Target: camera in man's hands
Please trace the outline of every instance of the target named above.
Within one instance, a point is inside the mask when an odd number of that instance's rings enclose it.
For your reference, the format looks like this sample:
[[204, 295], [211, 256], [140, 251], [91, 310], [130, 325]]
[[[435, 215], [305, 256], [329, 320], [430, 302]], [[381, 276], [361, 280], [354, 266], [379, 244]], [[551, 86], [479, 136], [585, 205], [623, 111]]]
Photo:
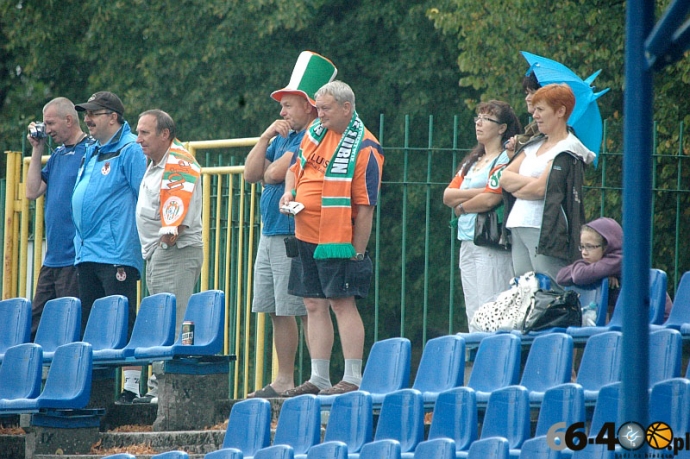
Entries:
[[35, 122], [33, 126], [30, 127], [30, 137], [37, 139], [43, 139], [47, 137], [46, 131], [45, 128], [45, 124], [42, 122]]
[[296, 236], [286, 236], [284, 240], [286, 252], [287, 257], [292, 258], [298, 257], [299, 255], [298, 242]]
[[291, 215], [295, 215], [304, 209], [304, 205], [301, 203], [294, 201], [292, 201], [287, 204], [281, 206], [280, 210], [284, 213]]

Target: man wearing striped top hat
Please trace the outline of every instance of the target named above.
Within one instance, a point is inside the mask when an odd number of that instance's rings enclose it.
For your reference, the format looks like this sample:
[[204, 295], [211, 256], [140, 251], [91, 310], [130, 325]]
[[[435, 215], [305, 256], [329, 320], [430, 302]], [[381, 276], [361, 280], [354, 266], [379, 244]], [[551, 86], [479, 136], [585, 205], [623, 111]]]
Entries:
[[252, 312], [270, 314], [273, 328], [274, 347], [278, 365], [277, 373], [273, 381], [247, 396], [266, 398], [277, 397], [287, 390], [294, 389], [294, 362], [299, 341], [298, 325], [295, 317], [300, 316], [303, 329], [307, 338], [307, 314], [302, 298], [288, 294], [287, 287], [290, 271], [290, 260], [286, 253], [285, 238], [294, 235], [294, 219], [279, 212], [279, 201], [285, 190], [285, 175], [294, 159], [305, 132], [316, 117], [314, 94], [321, 86], [334, 78], [337, 70], [330, 60], [310, 51], [304, 51], [299, 55], [288, 86], [272, 93], [271, 97], [281, 104], [280, 119], [275, 121], [264, 131], [246, 159], [244, 177], [249, 183], [261, 183], [263, 187], [260, 205], [263, 226], [255, 263]]

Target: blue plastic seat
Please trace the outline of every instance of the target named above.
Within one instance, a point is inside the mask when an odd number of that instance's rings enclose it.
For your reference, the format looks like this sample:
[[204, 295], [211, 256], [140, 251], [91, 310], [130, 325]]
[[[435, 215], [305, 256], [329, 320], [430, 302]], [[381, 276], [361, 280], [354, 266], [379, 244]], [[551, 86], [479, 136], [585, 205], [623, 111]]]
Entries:
[[551, 448], [548, 444], [545, 436], [538, 436], [525, 441], [520, 450], [519, 459], [559, 459], [561, 455], [559, 451]]
[[254, 456], [253, 455], [254, 459], [294, 459], [294, 450], [288, 445], [282, 444], [271, 446], [258, 450]]
[[[414, 451], [418, 443], [424, 440], [424, 406], [421, 393], [414, 389], [402, 389], [386, 395], [383, 401], [373, 440], [393, 439], [399, 442], [402, 453]], [[351, 452], [348, 457], [353, 457]]]
[[649, 387], [652, 387], [655, 383], [672, 378], [680, 377], [681, 373], [682, 339], [680, 332], [673, 329], [659, 329], [651, 332], [649, 336]]
[[684, 335], [690, 333], [690, 270], [682, 275], [677, 289], [669, 316], [665, 322], [661, 325], [649, 325], [654, 329], [658, 327], [672, 328], [680, 331]]
[[616, 451], [608, 451], [607, 445], [588, 444], [584, 449], [574, 452], [571, 459], [616, 459]]
[[690, 380], [683, 378], [674, 378], [656, 383], [652, 387], [649, 402], [649, 418], [651, 422], [664, 422], [670, 427], [675, 437], [680, 437], [690, 429]]
[[14, 346], [7, 349], [2, 365], [0, 367], [0, 399], [35, 399], [40, 395], [42, 381], [41, 378], [43, 365], [42, 350], [39, 345], [32, 343], [25, 343]]
[[456, 446], [454, 440], [447, 438], [437, 438], [421, 442], [419, 444], [415, 450], [414, 459], [454, 459], [455, 457]]
[[42, 409], [81, 409], [87, 405], [90, 397], [92, 377], [92, 350], [90, 344], [82, 342], [73, 342], [61, 346], [57, 348], [42, 391], [37, 398], [21, 398], [9, 400], [0, 400], [0, 412], [9, 413], [25, 413], [36, 412]]
[[477, 439], [477, 412], [475, 392], [471, 388], [465, 387], [458, 387], [440, 393], [435, 405], [427, 439], [447, 438], [453, 440], [455, 448], [459, 451], [467, 451], [471, 443]]
[[[411, 351], [411, 342], [406, 338], [396, 337], [375, 342], [372, 346], [364, 370], [359, 390], [367, 392], [371, 395], [373, 404], [377, 406], [382, 402], [385, 395], [392, 392], [409, 386]], [[339, 395], [318, 395], [322, 407], [329, 407]], [[349, 454], [354, 452], [349, 448]]]
[[568, 290], [573, 290], [578, 293], [581, 306], [584, 307], [592, 303], [597, 304], [597, 311], [596, 326], [606, 326], [608, 303], [609, 283], [608, 278], [603, 278], [603, 279], [595, 283], [583, 286], [578, 286], [576, 285], [565, 287]]
[[616, 424], [615, 429], [616, 433], [620, 425], [618, 419], [620, 392], [621, 383], [619, 382], [604, 386], [599, 390], [590, 425], [588, 437], [595, 437], [606, 422], [613, 422]]
[[244, 459], [244, 455], [239, 449], [233, 448], [224, 448], [219, 450], [207, 453], [204, 457], [204, 459]]
[[13, 298], [0, 301], [0, 363], [7, 349], [18, 344], [28, 343], [30, 340], [32, 316], [31, 315], [31, 302], [24, 298]]
[[309, 451], [305, 459], [347, 459], [348, 455], [348, 449], [345, 443], [338, 441], [329, 441], [313, 446]]
[[233, 405], [229, 416], [228, 425], [222, 446], [222, 449], [233, 448], [241, 451], [245, 457], [254, 456], [258, 450], [268, 447], [270, 443], [271, 405], [266, 399], [254, 398], [238, 402]]
[[127, 342], [128, 324], [128, 298], [122, 295], [113, 295], [95, 300], [92, 306], [85, 329], [83, 338], [82, 340], [91, 344], [94, 352], [104, 349], [120, 349], [125, 346]]
[[222, 351], [224, 340], [225, 308], [225, 297], [224, 292], [217, 290], [210, 290], [192, 294], [187, 305], [183, 321], [190, 321], [194, 323], [194, 345], [182, 344], [182, 335], [181, 330], [175, 343], [171, 345], [137, 346], [134, 351], [135, 358], [140, 359], [158, 360], [175, 356], [201, 356], [214, 355]]
[[364, 445], [359, 456], [360, 459], [401, 459], [401, 448], [400, 443], [395, 440], [389, 439], [385, 439], [383, 440], [374, 441]]
[[490, 437], [473, 442], [469, 450], [468, 457], [470, 459], [509, 459], [509, 451], [508, 442], [505, 438], [499, 437]]
[[105, 456], [101, 459], [137, 459], [134, 455], [126, 453], [119, 453], [117, 454], [116, 454]]
[[478, 404], [485, 405], [493, 391], [507, 386], [517, 384], [519, 377], [521, 358], [521, 341], [519, 337], [509, 333], [503, 333], [489, 336], [482, 340], [479, 346], [467, 386], [474, 390]]
[[373, 431], [373, 412], [371, 395], [363, 391], [352, 391], [336, 397], [331, 408], [323, 442], [339, 441], [346, 445], [346, 454], [359, 453], [364, 444], [372, 441]]
[[528, 389], [531, 403], [540, 403], [546, 390], [553, 387], [570, 381], [572, 376], [572, 365], [573, 343], [572, 337], [564, 333], [551, 333], [536, 337], [533, 342], [524, 368], [520, 384]]
[[[487, 405], [482, 425], [481, 438], [501, 437], [506, 439], [510, 450], [518, 450], [522, 445], [524, 441], [530, 438], [530, 408], [528, 390], [521, 386], [510, 386], [492, 392]], [[458, 449], [455, 457], [462, 458], [468, 457], [469, 453]]]
[[311, 447], [320, 442], [321, 430], [321, 421], [320, 404], [318, 398], [314, 395], [305, 394], [297, 397], [285, 399], [281, 407], [277, 425], [273, 441], [273, 445], [289, 445], [293, 450], [293, 454], [306, 454]]
[[621, 360], [622, 350], [621, 346], [622, 334], [617, 331], [611, 331], [592, 336], [586, 343], [577, 375], [576, 382], [584, 388], [585, 403], [592, 405], [596, 402], [598, 392], [603, 386], [620, 381], [621, 375]]
[[[661, 324], [663, 320], [666, 301], [666, 297], [667, 277], [664, 271], [657, 269], [650, 269], [650, 297], [649, 320], [649, 324]], [[619, 331], [622, 329], [622, 325], [623, 307], [622, 300], [624, 296], [622, 290], [626, 288], [623, 284], [617, 301], [616, 306], [608, 324], [606, 326], [588, 327], [568, 327], [566, 332], [573, 337], [575, 343], [585, 343], [590, 336], [612, 330]]]
[[137, 314], [129, 341], [125, 347], [120, 349], [102, 349], [94, 352], [94, 361], [98, 364], [121, 364], [126, 362], [128, 358], [133, 361], [135, 349], [139, 347], [168, 346], [173, 343], [175, 331], [175, 315], [176, 303], [174, 294], [160, 293], [143, 298], [140, 303], [139, 310]]
[[169, 451], [151, 456], [151, 459], [189, 459], [189, 454], [183, 451]]
[[43, 350], [43, 361], [48, 363], [53, 360], [54, 353], [58, 347], [64, 344], [74, 342], [80, 340], [81, 326], [81, 303], [79, 299], [72, 297], [63, 297], [54, 299], [47, 301], [44, 307], [34, 339], [34, 343], [39, 344]]
[[464, 339], [457, 335], [446, 335], [429, 340], [424, 347], [414, 382], [412, 387], [422, 393], [424, 402], [428, 406], [433, 406], [439, 393], [448, 389], [464, 385], [465, 351]]

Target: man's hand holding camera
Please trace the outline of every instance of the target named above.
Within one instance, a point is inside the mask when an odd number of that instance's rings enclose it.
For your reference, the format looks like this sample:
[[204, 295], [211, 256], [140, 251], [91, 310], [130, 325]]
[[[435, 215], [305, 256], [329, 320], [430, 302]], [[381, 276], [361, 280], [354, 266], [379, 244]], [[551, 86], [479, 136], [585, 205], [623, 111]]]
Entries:
[[41, 147], [45, 145], [47, 136], [44, 122], [33, 121], [28, 125], [28, 129], [29, 133], [27, 137], [33, 148]]

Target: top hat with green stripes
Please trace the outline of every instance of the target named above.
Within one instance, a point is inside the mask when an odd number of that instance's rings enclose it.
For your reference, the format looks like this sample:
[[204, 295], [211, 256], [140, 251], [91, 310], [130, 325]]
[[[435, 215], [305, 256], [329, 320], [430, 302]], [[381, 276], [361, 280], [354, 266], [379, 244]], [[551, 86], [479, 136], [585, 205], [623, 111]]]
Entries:
[[271, 95], [272, 98], [280, 102], [283, 95], [288, 94], [300, 95], [307, 98], [312, 105], [315, 105], [314, 96], [318, 89], [335, 78], [337, 70], [333, 63], [328, 59], [316, 53], [309, 51], [303, 51], [299, 56], [292, 73], [290, 81], [285, 88], [275, 91]]

